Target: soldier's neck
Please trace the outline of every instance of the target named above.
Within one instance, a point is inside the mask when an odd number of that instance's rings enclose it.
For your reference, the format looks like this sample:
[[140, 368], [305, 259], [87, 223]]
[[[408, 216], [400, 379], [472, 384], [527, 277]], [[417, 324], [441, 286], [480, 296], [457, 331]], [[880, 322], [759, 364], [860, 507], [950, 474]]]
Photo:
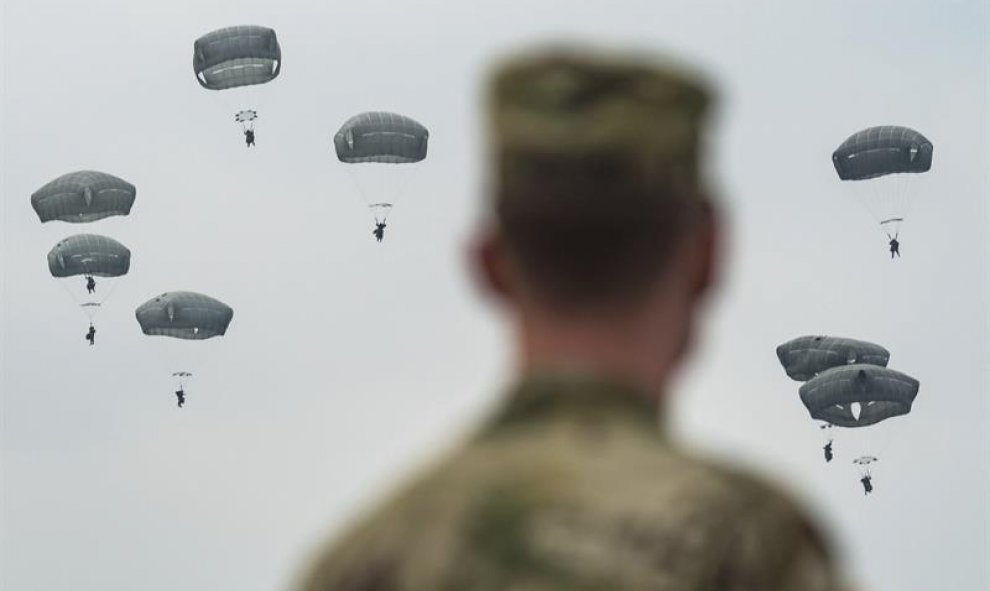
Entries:
[[654, 311], [643, 314], [630, 314], [622, 317], [570, 319], [551, 316], [524, 314], [520, 317], [517, 332], [520, 370], [523, 376], [551, 373], [577, 373], [619, 382], [635, 388], [657, 401], [661, 397], [684, 347], [687, 331], [686, 314], [662, 311]]

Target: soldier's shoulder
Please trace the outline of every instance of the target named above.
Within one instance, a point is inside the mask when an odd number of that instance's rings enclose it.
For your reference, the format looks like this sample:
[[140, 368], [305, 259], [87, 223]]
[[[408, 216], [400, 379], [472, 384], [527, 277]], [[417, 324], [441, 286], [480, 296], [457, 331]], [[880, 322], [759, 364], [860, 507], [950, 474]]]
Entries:
[[562, 424], [475, 438], [427, 469], [354, 527], [319, 558], [304, 591], [437, 588], [438, 582], [470, 579], [476, 572], [505, 573], [519, 569], [544, 577], [609, 575], [630, 582], [631, 588], [653, 585], [664, 577], [691, 580], [726, 564], [762, 576], [766, 552], [778, 558], [765, 564], [785, 564], [790, 550], [816, 539], [815, 530], [789, 494], [762, 479], [730, 465], [683, 452], [656, 435], [621, 422], [604, 428], [567, 421]]
[[684, 451], [682, 456], [686, 465], [702, 474], [701, 480], [708, 482], [712, 495], [701, 494], [702, 501], [721, 504], [732, 510], [748, 513], [755, 510], [771, 511], [797, 519], [807, 519], [808, 512], [795, 493], [779, 480], [769, 477], [755, 468], [743, 467], [740, 463], [724, 457], [713, 457]]

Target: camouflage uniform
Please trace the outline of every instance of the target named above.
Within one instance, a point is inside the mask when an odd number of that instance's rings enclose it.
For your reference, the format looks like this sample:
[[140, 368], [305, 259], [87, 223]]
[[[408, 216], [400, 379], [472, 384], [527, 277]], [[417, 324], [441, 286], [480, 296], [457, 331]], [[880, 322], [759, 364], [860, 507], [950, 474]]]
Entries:
[[658, 425], [656, 405], [637, 391], [589, 378], [549, 376], [528, 380], [516, 389], [502, 410], [472, 440], [337, 543], [333, 551], [323, 556], [301, 588], [305, 591], [474, 591], [627, 590], [813, 591], [837, 589], [823, 543], [797, 508], [785, 497], [750, 477], [688, 456], [672, 446]]
[[[477, 435], [342, 538], [318, 560], [300, 587], [302, 591], [554, 591], [566, 590], [747, 591], [831, 591], [837, 587], [824, 544], [798, 508], [772, 488], [740, 473], [681, 453], [664, 436], [659, 404], [645, 393], [589, 376], [548, 374], [524, 379]], [[701, 194], [697, 161], [700, 139], [699, 123], [708, 102], [706, 91], [680, 74], [636, 60], [607, 60], [561, 52], [511, 63], [496, 75], [492, 103], [497, 210], [505, 199], [535, 194], [524, 189], [543, 180], [529, 158], [583, 159], [615, 156], [633, 162], [639, 181], [659, 188], [655, 195]]]

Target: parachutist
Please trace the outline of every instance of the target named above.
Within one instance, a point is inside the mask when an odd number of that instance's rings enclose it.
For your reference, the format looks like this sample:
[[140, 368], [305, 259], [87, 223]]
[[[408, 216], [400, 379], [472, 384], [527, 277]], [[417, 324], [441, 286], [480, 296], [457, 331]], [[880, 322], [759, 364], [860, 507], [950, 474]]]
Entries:
[[376, 227], [373, 231], [373, 234], [379, 243], [382, 241], [384, 236], [384, 231], [386, 227], [386, 223], [382, 222], [376, 222]]
[[89, 329], [84, 338], [89, 341], [90, 346], [95, 345], [95, 338], [96, 330], [94, 326], [90, 323]]
[[244, 131], [246, 144], [247, 148], [255, 145], [255, 135], [253, 129], [248, 129]]
[[180, 387], [175, 393], [177, 400], [177, 407], [182, 408], [185, 402], [185, 395], [184, 390]]
[[833, 448], [832, 450], [833, 442], [829, 441], [824, 447], [824, 454], [826, 462], [831, 462], [833, 458]]
[[895, 236], [891, 238], [889, 242], [891, 257], [892, 260], [895, 256], [900, 257], [899, 246], [899, 242], [895, 233]]
[[873, 489], [872, 483], [872, 479], [870, 475], [866, 475], [859, 481], [863, 484], [864, 490], [864, 495], [868, 495], [868, 494], [872, 493]]
[[89, 294], [93, 294], [95, 292], [96, 284], [94, 277], [91, 275], [87, 275], [86, 280], [86, 289]]

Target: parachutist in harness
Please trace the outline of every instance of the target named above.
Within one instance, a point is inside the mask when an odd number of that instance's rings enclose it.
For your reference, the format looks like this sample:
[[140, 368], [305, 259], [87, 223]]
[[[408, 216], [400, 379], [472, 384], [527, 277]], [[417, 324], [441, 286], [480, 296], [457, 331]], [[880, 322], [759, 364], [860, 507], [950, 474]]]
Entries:
[[84, 338], [89, 341], [90, 346], [95, 345], [95, 338], [96, 330], [94, 326], [90, 323], [89, 329]]
[[253, 129], [246, 129], [244, 132], [246, 144], [247, 148], [255, 145], [255, 134]]
[[870, 475], [866, 475], [859, 481], [863, 484], [864, 490], [864, 495], [868, 495], [868, 494], [872, 493], [873, 489], [872, 483], [872, 479]]
[[386, 223], [382, 222], [376, 222], [376, 227], [373, 231], [373, 234], [379, 243], [382, 241], [384, 236], [384, 231], [386, 227]]
[[96, 284], [94, 277], [91, 275], [87, 275], [86, 280], [86, 289], [89, 294], [93, 294], [95, 292]]
[[182, 408], [185, 402], [185, 395], [184, 390], [180, 387], [175, 393], [177, 400], [177, 407]]
[[829, 441], [824, 447], [824, 454], [826, 462], [831, 462], [833, 458], [833, 448], [832, 450], [833, 442]]
[[900, 257], [899, 246], [899, 242], [897, 238], [897, 233], [894, 237], [890, 237], [888, 233], [888, 238], [890, 238], [889, 244], [890, 248], [891, 258], [892, 260], [895, 256]]

